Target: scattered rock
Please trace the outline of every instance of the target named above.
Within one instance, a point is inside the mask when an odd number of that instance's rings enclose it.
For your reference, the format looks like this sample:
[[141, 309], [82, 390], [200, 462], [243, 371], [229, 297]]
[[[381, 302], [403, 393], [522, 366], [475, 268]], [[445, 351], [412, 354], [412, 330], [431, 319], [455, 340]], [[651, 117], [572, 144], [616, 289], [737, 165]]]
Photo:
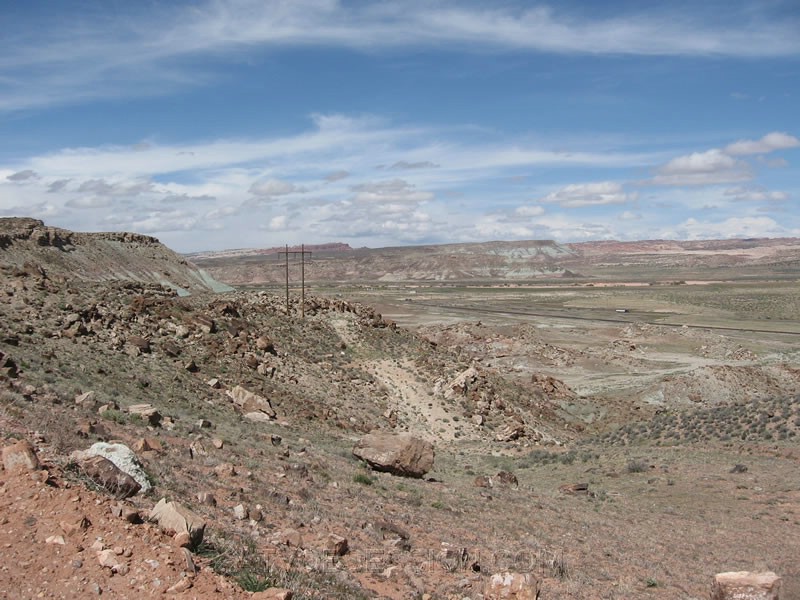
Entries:
[[348, 551], [349, 547], [347, 539], [331, 532], [328, 537], [325, 546], [325, 553], [332, 556], [344, 556]]
[[14, 444], [7, 446], [2, 449], [2, 460], [5, 471], [11, 473], [15, 472], [34, 471], [40, 469], [40, 463], [33, 445], [28, 440], [22, 440]]
[[537, 579], [529, 573], [522, 573], [507, 572], [495, 574], [490, 578], [489, 587], [485, 596], [486, 600], [536, 600], [539, 596], [539, 583]]
[[129, 337], [126, 341], [131, 352], [135, 355], [143, 353], [150, 353], [151, 350], [150, 341], [143, 337], [134, 335]]
[[507, 442], [512, 441], [524, 436], [525, 432], [525, 424], [520, 416], [516, 415], [506, 423], [495, 436], [496, 441], [503, 442]]
[[151, 426], [156, 427], [159, 425], [162, 419], [162, 415], [150, 404], [138, 404], [132, 405], [128, 408], [129, 415], [135, 415], [141, 417], [144, 422]]
[[197, 498], [200, 503], [209, 506], [216, 506], [217, 502], [213, 494], [209, 492], [201, 492], [197, 494]]
[[737, 474], [744, 473], [748, 471], [748, 467], [746, 465], [740, 464], [736, 464], [730, 471], [730, 473]]
[[355, 446], [352, 452], [357, 457], [365, 461], [375, 470], [388, 472], [396, 475], [420, 478], [433, 468], [435, 454], [433, 444], [406, 433], [395, 434], [376, 432], [363, 437]]
[[115, 517], [124, 519], [126, 521], [132, 524], [138, 524], [143, 522], [139, 511], [132, 507], [121, 503], [119, 503], [111, 507], [111, 512]]
[[182, 577], [179, 581], [167, 589], [167, 593], [172, 594], [185, 592], [193, 587], [193, 582], [191, 578], [187, 577]]
[[589, 495], [589, 483], [574, 483], [572, 484], [565, 484], [560, 486], [559, 489], [562, 493], [570, 495]]
[[246, 520], [249, 516], [249, 512], [247, 508], [242, 504], [238, 504], [240, 505], [235, 506], [233, 510], [234, 518], [238, 520]]
[[494, 480], [503, 485], [517, 487], [519, 484], [517, 477], [513, 473], [506, 471], [502, 471], [497, 473]]

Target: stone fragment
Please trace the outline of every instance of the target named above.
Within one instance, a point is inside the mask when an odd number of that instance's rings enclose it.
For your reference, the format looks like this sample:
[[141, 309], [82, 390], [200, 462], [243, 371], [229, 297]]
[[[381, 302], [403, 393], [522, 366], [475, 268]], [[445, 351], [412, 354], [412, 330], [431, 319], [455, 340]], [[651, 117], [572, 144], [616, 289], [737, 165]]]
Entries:
[[333, 556], [344, 556], [348, 551], [349, 547], [347, 539], [331, 532], [326, 540], [325, 549], [326, 554]]
[[197, 494], [198, 501], [202, 504], [210, 506], [216, 506], [217, 502], [213, 494], [209, 492], [201, 492]]
[[194, 319], [194, 323], [198, 326], [201, 331], [207, 334], [216, 333], [216, 323], [212, 318], [205, 315], [196, 315]]
[[159, 411], [150, 404], [135, 404], [137, 405], [132, 405], [127, 409], [130, 415], [136, 415], [142, 418], [143, 421], [150, 426], [157, 427], [163, 418]]
[[149, 438], [140, 438], [134, 445], [134, 449], [138, 452], [144, 453], [145, 452], [160, 452], [164, 449], [161, 443], [157, 438], [147, 437]]
[[488, 600], [536, 600], [539, 596], [539, 583], [537, 579], [529, 573], [504, 572], [493, 575], [490, 580], [487, 592], [484, 597]]
[[191, 577], [182, 577], [179, 581], [167, 589], [167, 594], [173, 594], [182, 593], [192, 588], [193, 584]]
[[62, 535], [54, 535], [46, 538], [45, 543], [52, 545], [65, 545], [65, 541]]
[[715, 575], [712, 587], [711, 600], [779, 600], [782, 579], [773, 572], [743, 572], [726, 572]]
[[365, 461], [375, 470], [388, 472], [396, 475], [420, 478], [433, 468], [435, 454], [433, 444], [415, 437], [407, 433], [394, 434], [390, 433], [375, 432], [363, 437], [355, 446], [352, 452], [357, 457]]
[[240, 505], [235, 506], [233, 510], [234, 516], [237, 520], [246, 520], [249, 516], [249, 512], [247, 508], [242, 504], [238, 504]]
[[212, 441], [212, 445], [218, 450], [223, 448], [224, 446], [224, 442], [222, 439], [218, 438], [213, 438]]
[[5, 471], [11, 473], [16, 472], [33, 471], [40, 469], [40, 463], [33, 445], [28, 440], [23, 440], [2, 448], [2, 461]]
[[188, 532], [193, 547], [196, 547], [202, 540], [206, 524], [203, 519], [177, 502], [167, 502], [165, 498], [162, 498], [151, 511], [149, 516], [150, 520], [156, 521], [161, 528], [169, 533], [176, 534], [182, 532]]
[[138, 353], [149, 353], [151, 349], [149, 340], [143, 337], [134, 335], [129, 337], [126, 341], [129, 347], [138, 350]]
[[115, 517], [123, 519], [132, 524], [138, 524], [142, 522], [142, 519], [139, 511], [132, 507], [122, 503], [119, 503], [111, 507], [111, 512]]

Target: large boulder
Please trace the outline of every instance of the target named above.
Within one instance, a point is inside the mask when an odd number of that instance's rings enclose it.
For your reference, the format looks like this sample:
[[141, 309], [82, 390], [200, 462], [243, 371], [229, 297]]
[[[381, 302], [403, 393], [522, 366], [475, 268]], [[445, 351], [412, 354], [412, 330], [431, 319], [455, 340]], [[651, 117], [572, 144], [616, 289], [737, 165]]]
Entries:
[[758, 573], [742, 571], [743, 572], [730, 572], [720, 573], [715, 576], [711, 596], [712, 600], [779, 600], [779, 595], [782, 579], [773, 572], [762, 572]]
[[129, 475], [117, 467], [113, 462], [102, 456], [95, 455], [83, 460], [80, 464], [81, 470], [91, 479], [119, 499], [124, 499], [134, 495], [140, 491], [141, 485]]
[[365, 461], [375, 470], [387, 472], [397, 475], [420, 478], [433, 468], [435, 453], [433, 444], [406, 433], [397, 433], [373, 432], [363, 437], [353, 448], [353, 455]]
[[202, 541], [206, 524], [202, 518], [177, 502], [168, 502], [163, 497], [150, 512], [149, 519], [158, 523], [161, 529], [176, 536], [187, 535], [192, 547], [197, 547]]
[[233, 389], [227, 391], [227, 394], [233, 401], [245, 414], [250, 413], [255, 413], [260, 412], [265, 414], [271, 418], [275, 418], [276, 414], [267, 399], [247, 389], [240, 385], [236, 385]]
[[94, 456], [101, 456], [109, 460], [124, 473], [133, 478], [139, 484], [141, 493], [147, 493], [152, 487], [140, 461], [132, 450], [124, 444], [112, 444], [103, 442], [99, 442], [92, 445], [88, 450], [75, 452], [72, 454], [72, 458], [80, 462], [82, 462]]

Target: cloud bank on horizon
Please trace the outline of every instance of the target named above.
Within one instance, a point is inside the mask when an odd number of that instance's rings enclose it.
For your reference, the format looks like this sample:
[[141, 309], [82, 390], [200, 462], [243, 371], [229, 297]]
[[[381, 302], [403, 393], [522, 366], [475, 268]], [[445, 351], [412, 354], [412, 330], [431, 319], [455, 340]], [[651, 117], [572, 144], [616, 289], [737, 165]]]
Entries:
[[92, 7], [76, 2], [0, 7], [4, 30], [0, 47], [0, 216], [35, 216], [53, 225], [79, 230], [128, 230], [152, 234], [179, 251], [340, 241], [369, 246], [536, 238], [562, 241], [800, 236], [799, 175], [800, 16], [793, 1], [674, 2], [656, 9], [626, 2], [506, 2], [486, 8], [484, 3], [461, 1], [350, 2], [334, 0], [210, 0], [197, 3], [141, 3]]

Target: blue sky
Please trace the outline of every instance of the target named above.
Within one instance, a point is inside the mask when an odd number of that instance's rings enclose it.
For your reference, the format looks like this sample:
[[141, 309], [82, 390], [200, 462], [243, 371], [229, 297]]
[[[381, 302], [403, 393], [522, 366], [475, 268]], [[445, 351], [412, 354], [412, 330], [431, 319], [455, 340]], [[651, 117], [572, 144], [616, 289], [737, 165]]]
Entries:
[[350, 2], [333, 0], [172, 2], [78, 1], [0, 3], [0, 216], [35, 216], [52, 225], [83, 231], [126, 230], [151, 234], [180, 251], [342, 241], [358, 247], [510, 239], [554, 239], [562, 241], [800, 236], [800, 6], [796, 0], [677, 2], [459, 2], [443, 1]]

